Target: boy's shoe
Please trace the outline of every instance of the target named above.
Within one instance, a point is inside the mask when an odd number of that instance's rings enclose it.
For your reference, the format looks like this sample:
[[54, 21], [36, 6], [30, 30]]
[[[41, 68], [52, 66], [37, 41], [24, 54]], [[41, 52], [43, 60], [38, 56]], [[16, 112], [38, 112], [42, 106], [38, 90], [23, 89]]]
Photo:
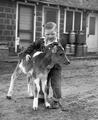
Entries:
[[56, 109], [60, 108], [59, 101], [54, 101], [56, 100], [52, 99], [49, 101], [51, 106], [50, 105], [50, 109]]
[[51, 105], [50, 108], [53, 109], [59, 109], [59, 107], [60, 107], [58, 102], [57, 101], [53, 101], [50, 105]]

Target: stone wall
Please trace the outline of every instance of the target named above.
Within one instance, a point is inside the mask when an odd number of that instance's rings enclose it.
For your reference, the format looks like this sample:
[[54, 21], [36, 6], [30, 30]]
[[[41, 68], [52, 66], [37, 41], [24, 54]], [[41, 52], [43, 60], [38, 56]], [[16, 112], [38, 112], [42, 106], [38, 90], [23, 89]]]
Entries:
[[16, 14], [15, 3], [10, 1], [11, 0], [3, 1], [5, 0], [0, 0], [0, 42], [6, 41], [7, 42], [16, 40], [15, 39], [15, 24]]
[[42, 37], [42, 5], [37, 5], [36, 8], [36, 39], [40, 39], [38, 38]]
[[15, 7], [16, 9], [16, 4], [15, 2], [11, 2], [11, 0], [6, 0], [8, 1], [2, 0], [0, 0], [0, 59], [4, 59], [8, 57], [9, 53], [9, 44], [12, 40], [14, 43], [15, 39], [15, 27], [16, 11]]
[[64, 37], [63, 36], [64, 28], [64, 8], [62, 6], [60, 9], [60, 38]]

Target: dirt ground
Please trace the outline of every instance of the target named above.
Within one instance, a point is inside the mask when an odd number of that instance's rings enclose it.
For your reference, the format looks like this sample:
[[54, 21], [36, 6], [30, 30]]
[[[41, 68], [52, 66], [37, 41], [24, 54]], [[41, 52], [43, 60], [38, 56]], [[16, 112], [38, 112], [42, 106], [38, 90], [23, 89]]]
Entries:
[[63, 65], [62, 78], [62, 94], [63, 98], [62, 99], [63, 109], [60, 108], [55, 110], [56, 109], [46, 109], [44, 105], [45, 104], [39, 104], [39, 109], [36, 111], [35, 112], [32, 108], [32, 99], [30, 99], [28, 98], [27, 89], [27, 85], [26, 76], [22, 74], [19, 77], [15, 84], [14, 93], [12, 100], [8, 100], [7, 101], [6, 96], [9, 86], [10, 82], [10, 78], [13, 71], [16, 65], [16, 63], [12, 63], [0, 62], [0, 120], [98, 120], [98, 60], [74, 60], [76, 61], [71, 61], [71, 64], [67, 66]]

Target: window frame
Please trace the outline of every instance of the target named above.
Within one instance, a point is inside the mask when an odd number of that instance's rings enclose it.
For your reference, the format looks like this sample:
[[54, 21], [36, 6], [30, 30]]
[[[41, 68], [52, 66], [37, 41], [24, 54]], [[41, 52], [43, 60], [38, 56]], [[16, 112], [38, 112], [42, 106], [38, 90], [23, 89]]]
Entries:
[[[90, 16], [89, 19], [89, 35], [95, 35], [96, 29], [96, 17], [94, 16]], [[94, 29], [92, 30], [94, 30], [92, 33], [92, 31], [91, 27], [92, 29], [91, 24], [91, 19], [94, 18], [95, 18], [94, 21], [95, 19], [94, 23], [94, 27], [93, 25]]]
[[75, 31], [75, 23], [74, 25], [75, 21], [75, 12], [80, 12], [81, 14], [81, 18], [80, 27], [80, 31], [82, 31], [83, 23], [83, 11], [77, 10], [65, 9], [64, 12], [64, 33], [69, 33], [67, 32], [66, 31], [66, 23], [67, 15], [67, 11], [72, 11], [73, 12], [73, 16], [72, 20], [73, 18], [72, 23], [72, 31]]
[[17, 41], [18, 40], [19, 40], [18, 32], [19, 28], [19, 13], [20, 15], [19, 10], [19, 5], [32, 6], [34, 7], [34, 21], [32, 22], [35, 22], [31, 24], [35, 24], [32, 26], [34, 26], [33, 33], [33, 38], [32, 38], [35, 42], [35, 37], [36, 23], [36, 5], [34, 4], [27, 3], [21, 2], [17, 2], [16, 7], [16, 27], [15, 40], [15, 49], [16, 47], [15, 51], [17, 51], [17, 43], [16, 45]]

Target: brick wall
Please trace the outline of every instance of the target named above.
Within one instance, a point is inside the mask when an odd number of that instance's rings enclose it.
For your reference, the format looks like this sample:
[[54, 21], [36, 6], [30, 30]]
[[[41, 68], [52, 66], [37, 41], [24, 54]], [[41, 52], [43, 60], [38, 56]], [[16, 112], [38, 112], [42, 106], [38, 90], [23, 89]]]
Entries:
[[36, 39], [40, 39], [38, 38], [42, 37], [42, 5], [37, 5], [36, 8]]
[[[7, 44], [11, 42], [12, 42], [14, 46], [15, 38], [15, 33], [16, 17], [16, 2], [11, 2], [11, 0], [0, 0], [0, 46], [1, 46], [3, 42], [3, 50], [4, 48], [4, 44], [6, 48], [7, 51], [7, 48], [5, 44], [5, 43]], [[36, 34], [35, 33], [36, 40], [40, 38], [41, 36], [42, 38], [42, 10], [43, 4], [39, 4], [37, 5], [36, 6], [36, 32], [35, 30]], [[60, 31], [59, 29], [60, 33], [60, 38], [62, 38], [64, 30], [64, 7], [60, 7]], [[86, 28], [86, 14], [84, 14], [83, 21], [83, 29], [85, 32]]]
[[0, 42], [4, 42], [13, 41], [15, 40], [15, 19], [16, 17], [15, 12], [16, 14], [15, 7], [15, 3], [14, 2], [10, 2], [10, 0], [4, 1], [5, 0], [0, 0]]
[[62, 38], [64, 30], [64, 8], [61, 7], [60, 10], [60, 38]]
[[12, 42], [13, 42], [13, 46], [14, 45], [15, 39], [15, 26], [16, 12], [16, 4], [15, 2], [11, 2], [11, 0], [5, 0], [7, 1], [3, 0], [0, 0], [0, 58], [4, 59], [8, 57], [9, 53], [9, 43]]

